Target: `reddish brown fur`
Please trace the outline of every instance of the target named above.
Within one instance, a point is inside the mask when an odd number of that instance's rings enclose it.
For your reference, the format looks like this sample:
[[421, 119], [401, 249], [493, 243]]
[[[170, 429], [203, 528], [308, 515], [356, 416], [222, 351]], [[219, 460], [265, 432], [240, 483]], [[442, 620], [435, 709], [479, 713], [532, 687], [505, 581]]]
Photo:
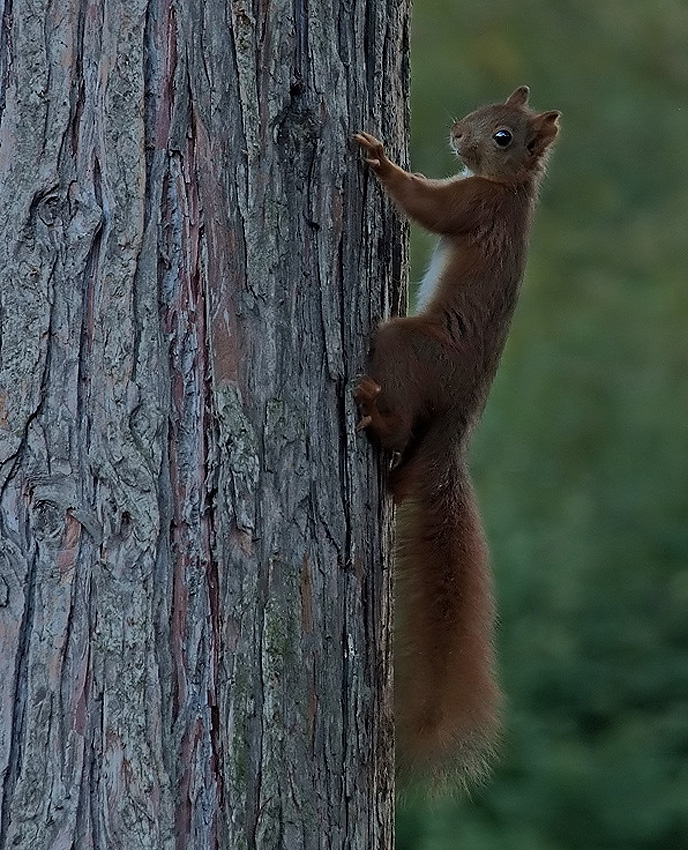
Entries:
[[[499, 690], [494, 678], [492, 640], [494, 616], [487, 550], [465, 462], [468, 435], [483, 408], [506, 338], [525, 265], [529, 230], [547, 150], [558, 132], [558, 112], [536, 113], [527, 107], [528, 88], [520, 87], [503, 103], [478, 109], [452, 127], [452, 143], [473, 174], [439, 182], [406, 172], [387, 159], [382, 144], [366, 133], [354, 137], [367, 152], [369, 166], [404, 213], [441, 237], [444, 261], [433, 291], [419, 315], [388, 320], [379, 327], [373, 339], [369, 374], [361, 379], [355, 392], [362, 414], [361, 425], [380, 443], [400, 456], [389, 481], [395, 500], [401, 505], [398, 535], [396, 717], [400, 767], [426, 772], [441, 780], [454, 773], [462, 781], [483, 773], [498, 727]], [[494, 133], [507, 129], [512, 141], [504, 148], [497, 144]]]

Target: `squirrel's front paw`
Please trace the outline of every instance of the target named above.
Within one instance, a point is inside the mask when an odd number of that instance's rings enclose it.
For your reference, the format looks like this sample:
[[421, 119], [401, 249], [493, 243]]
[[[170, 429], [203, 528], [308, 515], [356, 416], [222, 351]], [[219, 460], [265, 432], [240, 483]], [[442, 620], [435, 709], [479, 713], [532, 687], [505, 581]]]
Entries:
[[364, 132], [360, 132], [353, 135], [353, 140], [361, 146], [368, 155], [364, 161], [376, 172], [380, 170], [388, 161], [384, 151], [384, 146], [378, 139], [370, 134]]
[[357, 430], [363, 430], [369, 426], [373, 420], [373, 413], [376, 408], [376, 401], [382, 389], [380, 385], [369, 376], [365, 375], [360, 377], [353, 393], [361, 413], [361, 419], [357, 426]]

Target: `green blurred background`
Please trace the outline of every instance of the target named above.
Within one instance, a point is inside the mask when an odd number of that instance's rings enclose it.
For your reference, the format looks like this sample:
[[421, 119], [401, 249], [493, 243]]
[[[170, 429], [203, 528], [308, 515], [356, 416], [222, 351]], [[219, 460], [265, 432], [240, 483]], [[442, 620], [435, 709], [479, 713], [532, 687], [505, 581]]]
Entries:
[[[412, 168], [434, 177], [457, 170], [448, 146], [449, 123], [478, 105], [503, 99], [519, 84], [529, 83], [534, 108], [562, 110], [562, 131], [549, 168], [534, 229], [526, 281], [503, 362], [473, 448], [472, 467], [492, 551], [500, 612], [499, 651], [502, 683], [508, 696], [502, 756], [492, 779], [469, 800], [401, 803], [398, 815], [398, 850], [676, 850], [688, 847], [688, 461], [688, 0], [415, 0], [412, 55]], [[431, 242], [414, 231], [414, 278], [420, 279]]]

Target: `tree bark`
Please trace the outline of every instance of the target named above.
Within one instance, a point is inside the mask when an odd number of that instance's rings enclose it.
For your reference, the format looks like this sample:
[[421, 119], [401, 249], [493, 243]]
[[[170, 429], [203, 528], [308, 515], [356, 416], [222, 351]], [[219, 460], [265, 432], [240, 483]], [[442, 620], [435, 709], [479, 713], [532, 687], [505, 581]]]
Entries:
[[390, 509], [382, 496], [378, 460], [356, 432], [351, 387], [364, 362], [370, 327], [397, 303], [405, 283], [405, 233], [353, 154], [348, 137], [359, 127], [381, 133], [395, 156], [405, 159], [409, 0], [272, 0], [0, 0], [0, 841], [0, 849], [165, 848], [391, 848], [393, 777], [391, 710]]

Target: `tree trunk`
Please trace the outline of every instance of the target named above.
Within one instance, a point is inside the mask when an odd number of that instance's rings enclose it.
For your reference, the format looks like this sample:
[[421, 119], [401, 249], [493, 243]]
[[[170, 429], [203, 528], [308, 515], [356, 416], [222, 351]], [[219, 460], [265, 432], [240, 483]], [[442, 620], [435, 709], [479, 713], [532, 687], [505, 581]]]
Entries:
[[408, 86], [408, 0], [319, 2], [274, 0], [0, 0], [0, 768], [1, 774], [0, 849], [223, 848], [391, 848], [393, 777], [391, 718], [389, 507], [381, 497], [377, 459], [357, 433], [350, 386], [363, 366], [370, 327], [394, 305], [403, 287], [406, 236], [353, 153], [348, 137], [358, 128], [378, 131], [403, 160]]

